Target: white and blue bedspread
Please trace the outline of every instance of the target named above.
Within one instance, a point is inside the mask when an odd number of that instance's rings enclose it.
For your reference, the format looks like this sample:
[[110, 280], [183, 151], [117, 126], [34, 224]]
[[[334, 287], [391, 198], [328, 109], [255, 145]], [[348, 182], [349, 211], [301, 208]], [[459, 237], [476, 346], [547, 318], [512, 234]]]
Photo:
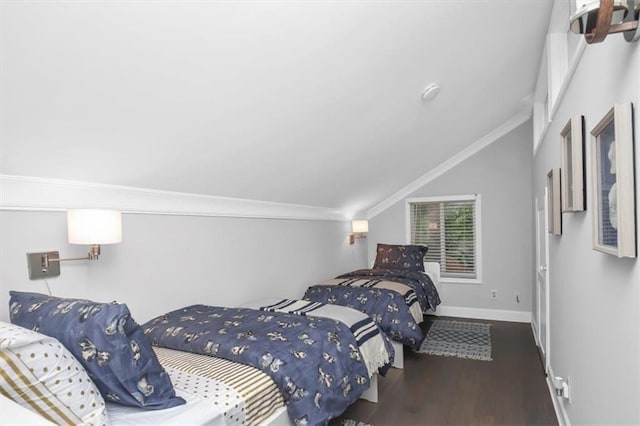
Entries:
[[405, 297], [409, 293], [413, 294], [413, 290], [405, 286], [407, 290], [407, 294], [401, 294], [396, 291], [384, 288], [377, 288], [324, 283], [308, 288], [303, 298], [310, 301], [349, 307], [364, 313], [371, 317], [388, 337], [414, 349], [418, 349], [423, 337], [422, 331], [413, 315]]
[[152, 320], [143, 325], [144, 332], [153, 345], [219, 357], [253, 366], [269, 374], [282, 392], [286, 400], [289, 415], [294, 422], [300, 424], [324, 424], [330, 419], [339, 415], [367, 389], [370, 383], [367, 368], [357, 348], [357, 343], [351, 330], [341, 322], [324, 318], [238, 308], [227, 308], [202, 305], [194, 305], [167, 313]]
[[[434, 311], [441, 302], [437, 289], [429, 275], [423, 272], [397, 269], [361, 269], [341, 275], [335, 278], [341, 279], [360, 280], [368, 280], [379, 283], [389, 282], [400, 283], [410, 287], [415, 293], [418, 302], [423, 312], [430, 310]], [[380, 286], [380, 284], [372, 284], [372, 286]]]
[[303, 300], [270, 298], [242, 305], [245, 307], [259, 309], [264, 311], [289, 313], [307, 316], [312, 316], [331, 319], [342, 322], [349, 327], [355, 337], [358, 348], [367, 367], [370, 377], [377, 371], [384, 375], [394, 360], [394, 351], [393, 346], [386, 335], [382, 332], [377, 324], [367, 315], [354, 309], [342, 306], [325, 304]]
[[423, 321], [423, 312], [434, 310], [441, 302], [437, 289], [427, 273], [394, 269], [361, 269], [347, 273], [326, 281], [318, 285], [309, 287], [305, 294], [304, 299], [317, 302], [347, 306], [365, 313], [372, 317], [384, 332], [394, 340], [402, 343], [414, 349], [418, 349], [423, 337], [422, 331], [418, 325]]

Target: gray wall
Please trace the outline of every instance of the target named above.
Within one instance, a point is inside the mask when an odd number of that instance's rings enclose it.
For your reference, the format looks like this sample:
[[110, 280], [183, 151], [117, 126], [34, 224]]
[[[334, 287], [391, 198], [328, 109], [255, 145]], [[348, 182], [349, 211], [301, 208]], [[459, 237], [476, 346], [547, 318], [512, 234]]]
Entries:
[[[483, 272], [482, 284], [443, 283], [441, 287], [443, 306], [522, 311], [530, 312], [532, 304], [532, 238], [533, 220], [531, 168], [532, 159], [531, 136], [532, 129], [529, 121], [407, 197], [462, 195], [476, 193], [481, 195], [482, 262]], [[370, 262], [375, 259], [376, 243], [406, 244], [406, 201], [400, 201], [370, 220], [369, 251]], [[490, 290], [495, 288], [499, 294], [496, 300], [490, 300]], [[520, 296], [520, 304], [516, 303], [514, 295], [517, 291]]]
[[[229, 306], [271, 295], [296, 298], [302, 296], [306, 287], [346, 271], [366, 266], [366, 244], [361, 240], [351, 247], [346, 240], [351, 226], [346, 222], [257, 219], [156, 215], [123, 214], [123, 243], [116, 245], [103, 246], [100, 261], [63, 262], [60, 277], [48, 280], [54, 296], [84, 297], [100, 301], [117, 300], [128, 304], [136, 321], [142, 322], [169, 310], [196, 303]], [[25, 252], [59, 250], [63, 257], [86, 255], [88, 247], [66, 244], [66, 215], [61, 212], [38, 212], [0, 211], [0, 320], [8, 321], [8, 290], [47, 292], [45, 282], [28, 280]]]
[[[640, 43], [626, 43], [621, 35], [610, 35], [602, 44], [587, 46], [574, 76], [534, 160], [534, 176], [535, 196], [543, 200], [548, 169], [561, 166], [560, 132], [571, 116], [582, 113], [585, 117], [587, 134], [587, 211], [583, 213], [564, 213], [563, 218], [563, 236], [550, 236], [550, 288], [551, 366], [555, 375], [569, 377], [572, 390], [572, 402], [564, 406], [572, 424], [589, 424], [640, 423], [640, 285], [640, 265], [636, 259], [621, 259], [592, 250], [592, 225], [591, 172], [589, 150], [591, 143], [590, 132], [615, 103], [635, 102], [636, 176], [640, 170], [639, 128], [640, 86]], [[636, 178], [636, 188], [640, 187]]]

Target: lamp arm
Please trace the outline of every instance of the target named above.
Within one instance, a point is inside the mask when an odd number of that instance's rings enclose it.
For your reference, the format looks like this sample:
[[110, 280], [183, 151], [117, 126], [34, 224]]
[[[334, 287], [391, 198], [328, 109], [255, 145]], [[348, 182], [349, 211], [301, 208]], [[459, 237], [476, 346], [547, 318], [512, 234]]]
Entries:
[[49, 261], [61, 261], [59, 262], [66, 261], [85, 260], [86, 260], [90, 259], [88, 255], [87, 256], [81, 257], [62, 258], [54, 259], [49, 259]]
[[42, 254], [42, 266], [48, 268], [50, 262], [74, 261], [79, 260], [98, 260], [101, 251], [99, 244], [95, 244], [90, 246], [90, 250], [87, 256], [81, 257], [59, 258], [61, 257], [55, 258], [50, 258], [48, 254]]

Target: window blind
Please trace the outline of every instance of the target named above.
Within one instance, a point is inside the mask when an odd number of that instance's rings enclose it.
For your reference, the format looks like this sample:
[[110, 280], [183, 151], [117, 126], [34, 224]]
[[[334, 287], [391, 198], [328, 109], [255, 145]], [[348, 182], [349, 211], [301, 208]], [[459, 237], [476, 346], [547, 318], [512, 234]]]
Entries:
[[455, 200], [451, 201], [410, 203], [411, 227], [411, 238], [412, 244], [419, 244], [428, 246], [428, 250], [424, 261], [440, 263], [441, 277], [476, 279], [477, 275], [476, 233], [475, 224], [476, 213], [475, 200]]

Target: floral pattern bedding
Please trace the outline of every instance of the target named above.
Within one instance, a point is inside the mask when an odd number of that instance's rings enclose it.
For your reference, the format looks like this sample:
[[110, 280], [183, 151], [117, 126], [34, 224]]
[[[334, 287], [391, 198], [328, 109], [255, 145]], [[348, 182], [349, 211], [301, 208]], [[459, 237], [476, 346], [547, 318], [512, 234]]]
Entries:
[[369, 387], [368, 373], [351, 330], [343, 323], [329, 319], [241, 308], [229, 308], [200, 305], [194, 305], [167, 313], [152, 320], [143, 325], [144, 332], [153, 345], [220, 357], [256, 367], [270, 375], [285, 397], [290, 418], [297, 424], [324, 424], [330, 419], [339, 415]]
[[422, 331], [415, 320], [405, 299], [400, 293], [388, 289], [368, 287], [340, 285], [317, 285], [308, 288], [303, 298], [311, 301], [350, 307], [368, 314], [380, 327], [387, 336], [414, 349], [418, 348], [423, 337]]
[[441, 302], [437, 289], [428, 274], [418, 271], [412, 271], [397, 269], [361, 269], [337, 276], [337, 278], [377, 279], [405, 284], [413, 289], [416, 295], [423, 312], [430, 310], [434, 310]]
[[342, 322], [349, 327], [355, 338], [359, 350], [367, 367], [370, 378], [377, 370], [383, 377], [392, 363], [395, 355], [393, 346], [386, 335], [369, 315], [353, 309], [342, 306], [325, 304], [303, 300], [270, 298], [259, 301], [243, 307], [255, 308], [265, 311], [282, 312], [306, 316], [326, 318]]

